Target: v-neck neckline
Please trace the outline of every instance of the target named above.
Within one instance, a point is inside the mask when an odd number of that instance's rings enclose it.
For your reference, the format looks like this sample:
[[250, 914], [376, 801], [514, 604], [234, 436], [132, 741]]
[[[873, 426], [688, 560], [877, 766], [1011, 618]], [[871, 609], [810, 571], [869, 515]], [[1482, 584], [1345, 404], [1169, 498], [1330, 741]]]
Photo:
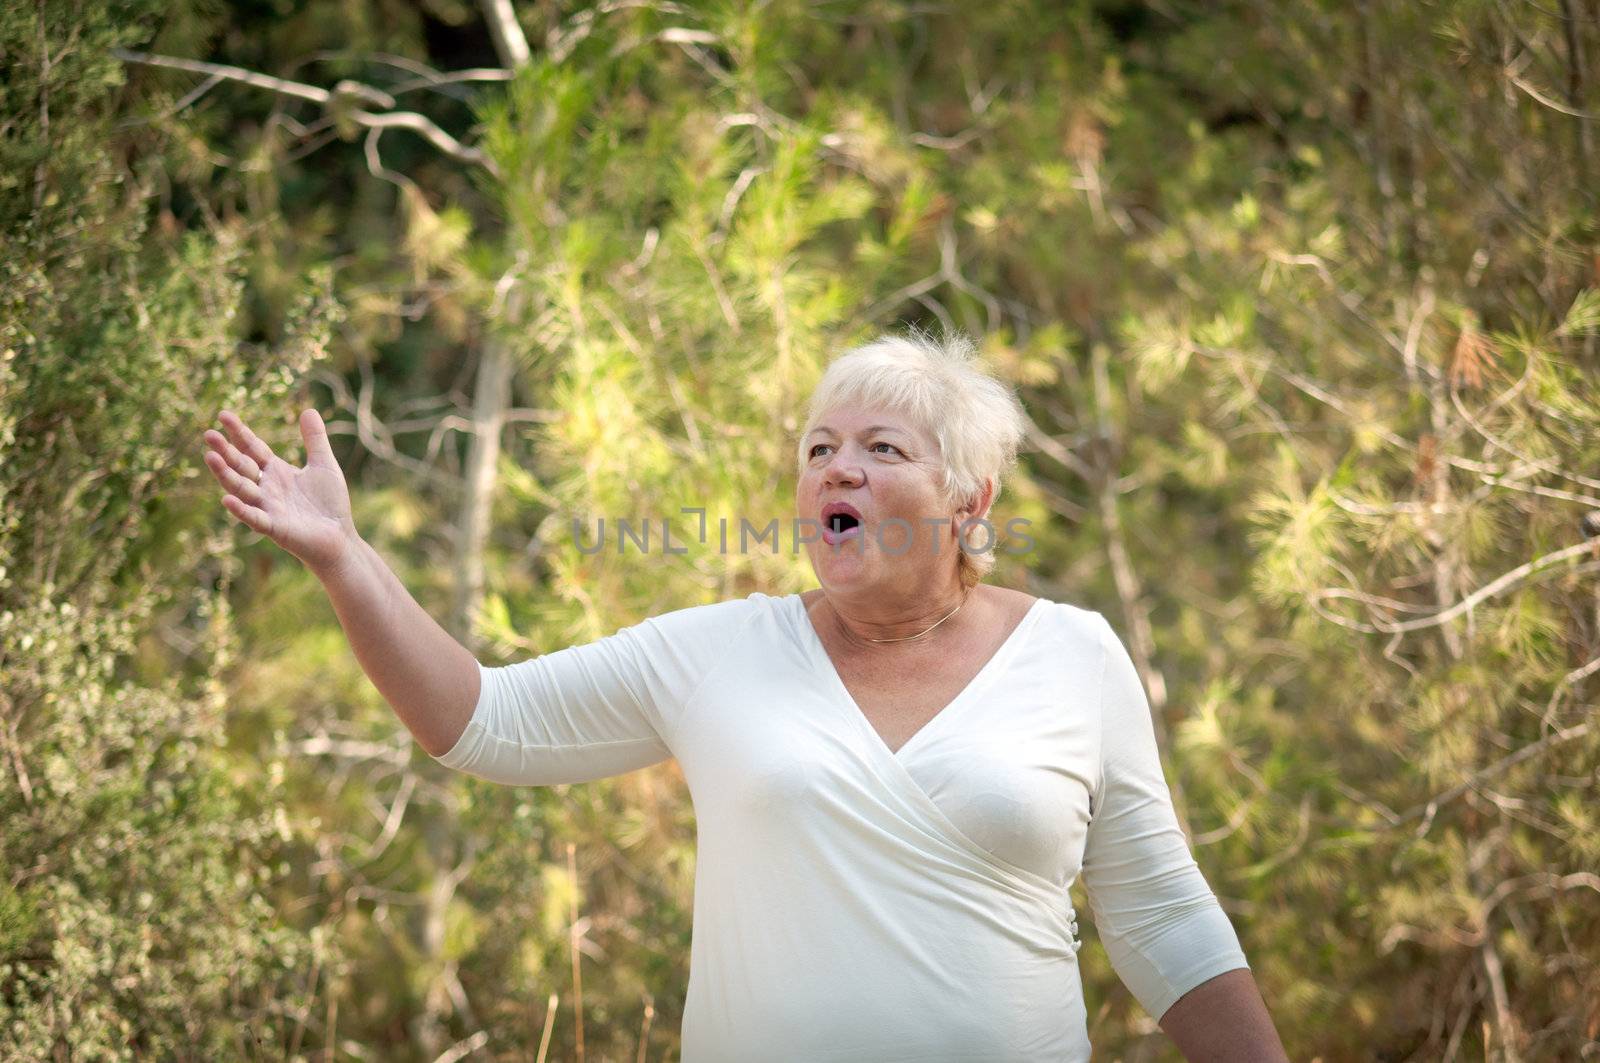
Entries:
[[999, 671], [1025, 638], [1028, 630], [1042, 610], [1046, 599], [1037, 596], [999, 647], [956, 695], [912, 733], [897, 749], [892, 749], [862, 709], [845, 683], [809, 616], [803, 597], [797, 593], [792, 596], [795, 619], [807, 648], [816, 661], [817, 669], [830, 679], [843, 704], [870, 741], [894, 762], [904, 765], [906, 752], [925, 740], [925, 736], [984, 687], [995, 673]]

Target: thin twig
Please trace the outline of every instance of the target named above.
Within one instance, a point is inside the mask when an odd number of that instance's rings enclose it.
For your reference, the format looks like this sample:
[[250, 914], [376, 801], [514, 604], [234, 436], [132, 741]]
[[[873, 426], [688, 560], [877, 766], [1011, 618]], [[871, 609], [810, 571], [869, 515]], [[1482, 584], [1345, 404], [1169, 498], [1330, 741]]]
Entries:
[[[393, 106], [393, 97], [379, 89], [352, 81], [342, 81], [337, 92], [233, 66], [113, 48], [110, 54], [124, 62], [183, 71], [234, 81], [327, 107], [337, 101], [374, 103], [383, 106]], [[366, 129], [406, 128], [416, 132], [444, 153], [461, 161], [482, 166], [498, 177], [498, 169], [489, 157], [479, 149], [462, 144], [420, 113], [400, 111], [369, 112], [350, 105], [343, 113], [352, 121]]]

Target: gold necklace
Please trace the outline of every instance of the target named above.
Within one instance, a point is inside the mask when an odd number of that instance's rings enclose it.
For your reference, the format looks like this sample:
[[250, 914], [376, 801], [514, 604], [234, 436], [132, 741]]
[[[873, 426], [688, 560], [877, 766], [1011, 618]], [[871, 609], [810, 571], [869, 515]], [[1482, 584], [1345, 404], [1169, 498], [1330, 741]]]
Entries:
[[[908, 636], [888, 638], [870, 638], [854, 636], [840, 619], [839, 626], [844, 630], [847, 637], [861, 641], [880, 643], [916, 640], [924, 637], [955, 614], [965, 604], [971, 593], [970, 588], [959, 604], [947, 614], [928, 628], [914, 635]], [[838, 619], [837, 610], [833, 610]], [[833, 608], [830, 600], [829, 607]]]

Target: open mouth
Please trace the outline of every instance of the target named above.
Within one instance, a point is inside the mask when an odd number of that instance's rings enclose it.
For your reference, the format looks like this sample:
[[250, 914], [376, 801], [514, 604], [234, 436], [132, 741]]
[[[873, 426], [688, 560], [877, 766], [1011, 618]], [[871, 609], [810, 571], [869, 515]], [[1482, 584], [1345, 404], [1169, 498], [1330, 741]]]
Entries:
[[833, 502], [823, 507], [822, 514], [823, 529], [822, 534], [823, 541], [831, 545], [862, 535], [863, 525], [861, 514], [847, 503]]

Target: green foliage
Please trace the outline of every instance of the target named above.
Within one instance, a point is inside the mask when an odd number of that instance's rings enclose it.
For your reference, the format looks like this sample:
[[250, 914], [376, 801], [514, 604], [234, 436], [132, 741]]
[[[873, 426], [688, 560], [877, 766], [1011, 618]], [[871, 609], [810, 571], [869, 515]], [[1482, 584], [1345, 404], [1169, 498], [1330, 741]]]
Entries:
[[[91, 7], [68, 32], [64, 6], [41, 9], [53, 56], [45, 131], [37, 7], [0, 13], [0, 220], [0, 580], [5, 756], [1, 774], [0, 997], [30, 1054], [175, 1047], [180, 1031], [215, 1054], [285, 1056], [349, 1043], [376, 1059], [431, 1059], [481, 1029], [495, 1055], [533, 1057], [549, 993], [560, 993], [549, 1058], [575, 1054], [572, 911], [577, 908], [587, 1053], [632, 1059], [647, 998], [656, 1007], [647, 1054], [672, 1059], [687, 974], [694, 814], [672, 765], [590, 785], [518, 792], [447, 775], [426, 764], [352, 659], [317, 585], [290, 558], [225, 537], [193, 447], [218, 405], [261, 410], [275, 432], [308, 378], [333, 399], [359, 526], [435, 616], [454, 598], [468, 373], [491, 338], [515, 354], [515, 416], [505, 432], [477, 634], [486, 663], [557, 649], [666, 609], [810, 583], [801, 557], [720, 550], [717, 520], [788, 518], [800, 406], [832, 353], [907, 318], [973, 332], [1052, 444], [1026, 453], [994, 516], [1028, 516], [1034, 552], [1002, 561], [994, 579], [1102, 610], [1139, 643], [1175, 793], [1207, 876], [1227, 904], [1293, 1058], [1382, 1058], [1581, 1057], [1600, 1031], [1594, 867], [1593, 559], [1517, 572], [1576, 541], [1595, 492], [1599, 323], [1594, 145], [1596, 23], [1538, 5], [1058, 3], [815, 5], [517, 5], [535, 54], [509, 81], [418, 88], [410, 62], [481, 67], [495, 60], [437, 29], [478, 20], [472, 5], [307, 4], [289, 14], [208, 8], [155, 26], [154, 6]], [[316, 145], [318, 111], [233, 84], [183, 101], [199, 76], [119, 69], [110, 44], [228, 62], [321, 85], [359, 77], [488, 154], [498, 178], [399, 130], [382, 137], [383, 181], [354, 140]], [[1096, 1047], [1109, 1058], [1176, 1058], [1092, 948], [1081, 954]], [[651, 522], [652, 554], [614, 550], [616, 519]], [[604, 517], [613, 549], [584, 555], [569, 522]], [[251, 1021], [262, 1048], [219, 1040]], [[687, 555], [659, 553], [663, 519]]]
[[[254, 811], [222, 759], [223, 676], [233, 645], [227, 612], [228, 548], [198, 517], [215, 496], [194, 497], [192, 449], [218, 405], [278, 404], [326, 325], [313, 295], [285, 362], [250, 364], [239, 357], [236, 316], [242, 294], [237, 231], [187, 232], [169, 240], [149, 232], [153, 191], [121, 170], [109, 142], [122, 68], [104, 50], [137, 39], [155, 7], [70, 11], [64, 4], [0, 15], [0, 54], [7, 56], [3, 185], [0, 329], [0, 757], [0, 1054], [8, 1059], [242, 1058], [281, 1038], [307, 948], [301, 936], [281, 925], [263, 889], [273, 877], [274, 823]], [[189, 645], [155, 676], [140, 675], [146, 641], [177, 632]]]

